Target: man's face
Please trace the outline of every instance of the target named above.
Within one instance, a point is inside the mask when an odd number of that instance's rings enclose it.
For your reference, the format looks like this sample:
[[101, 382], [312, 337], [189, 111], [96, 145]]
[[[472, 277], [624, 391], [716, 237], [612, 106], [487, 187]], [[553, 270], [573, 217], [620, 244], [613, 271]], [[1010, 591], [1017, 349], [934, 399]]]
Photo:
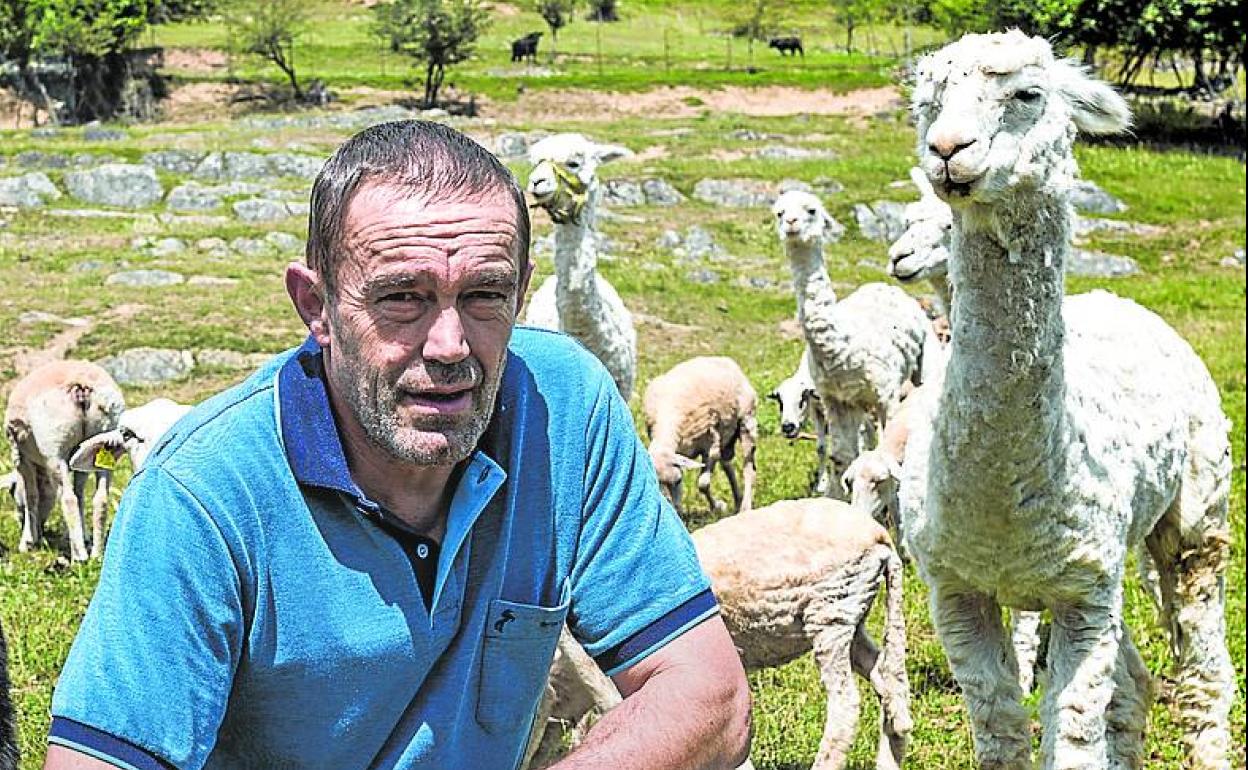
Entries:
[[344, 221], [343, 254], [327, 316], [331, 341], [325, 356], [332, 397], [344, 428], [385, 452], [391, 459], [422, 465], [444, 465], [458, 463], [470, 454], [490, 420], [502, 375], [508, 343], [524, 286], [513, 251], [517, 233], [515, 205], [505, 191], [440, 200], [404, 197], [404, 192], [383, 183], [363, 186], [352, 199]]

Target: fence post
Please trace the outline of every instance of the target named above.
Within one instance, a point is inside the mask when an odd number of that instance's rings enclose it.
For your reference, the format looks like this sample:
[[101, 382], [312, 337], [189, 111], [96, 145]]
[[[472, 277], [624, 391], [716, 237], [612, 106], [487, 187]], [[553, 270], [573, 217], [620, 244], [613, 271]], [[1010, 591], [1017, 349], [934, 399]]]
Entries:
[[603, 73], [602, 64], [601, 28], [604, 22], [600, 21], [595, 24], [596, 51], [597, 67], [597, 74], [601, 77]]
[[665, 27], [663, 34], [663, 47], [664, 51], [665, 73], [670, 74], [670, 53], [668, 28]]

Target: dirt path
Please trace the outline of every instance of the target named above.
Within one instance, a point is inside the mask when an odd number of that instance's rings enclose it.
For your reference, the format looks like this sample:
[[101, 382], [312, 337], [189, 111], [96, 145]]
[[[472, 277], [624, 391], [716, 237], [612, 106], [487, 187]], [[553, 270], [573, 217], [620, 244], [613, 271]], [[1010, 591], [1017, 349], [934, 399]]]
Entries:
[[[41, 348], [19, 347], [9, 349], [3, 352], [11, 358], [12, 366], [19, 378], [41, 365], [52, 361], [66, 359], [83, 337], [96, 327], [97, 319], [92, 317], [59, 320], [68, 327], [58, 333]], [[134, 317], [144, 310], [145, 306], [133, 303], [127, 303], [109, 309], [97, 320], [126, 320]], [[0, 384], [0, 394], [6, 393], [13, 383], [8, 382]]]

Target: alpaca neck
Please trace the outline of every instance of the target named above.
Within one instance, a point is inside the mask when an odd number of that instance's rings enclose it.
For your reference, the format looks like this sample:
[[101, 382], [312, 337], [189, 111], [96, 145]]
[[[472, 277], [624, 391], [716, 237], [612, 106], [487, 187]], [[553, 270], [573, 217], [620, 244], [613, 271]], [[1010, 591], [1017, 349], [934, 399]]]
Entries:
[[[824, 264], [821, 245], [817, 242], [809, 244], [790, 243], [786, 244], [797, 302], [798, 318], [804, 329], [812, 329], [811, 323], [818, 327], [821, 321], [830, 321], [818, 310], [829, 308], [836, 303], [836, 295]], [[808, 331], [808, 343], [817, 347], [817, 340], [812, 340]]]
[[558, 280], [555, 284], [555, 303], [559, 308], [559, 318], [564, 330], [574, 334], [593, 323], [598, 316], [602, 298], [598, 294], [598, 253], [594, 245], [594, 220], [598, 205], [598, 184], [589, 187], [589, 197], [578, 222], [568, 222], [554, 227], [554, 267]]
[[1063, 267], [1069, 242], [1070, 212], [1062, 197], [1033, 192], [992, 207], [975, 204], [955, 214], [950, 279], [954, 286], [952, 312], [952, 346], [938, 418], [938, 431], [944, 438], [944, 458], [951, 468], [976, 468], [976, 474], [957, 473], [959, 479], [976, 476], [962, 491], [977, 496], [984, 506], [996, 505], [1002, 513], [1014, 509], [1041, 485], [1058, 477], [1064, 454], [1059, 447], [1067, 438], [1063, 352], [1064, 332], [1062, 305], [1064, 293]]

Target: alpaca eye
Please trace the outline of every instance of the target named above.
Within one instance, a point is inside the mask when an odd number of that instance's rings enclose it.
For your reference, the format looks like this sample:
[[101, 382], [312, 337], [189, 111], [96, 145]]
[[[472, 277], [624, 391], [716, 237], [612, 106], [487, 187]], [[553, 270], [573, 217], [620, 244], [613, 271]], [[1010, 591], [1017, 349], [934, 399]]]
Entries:
[[580, 161], [574, 160], [569, 160], [566, 165], [570, 170], [574, 170], [578, 169], [581, 165]]
[[1042, 95], [1040, 91], [1027, 89], [1019, 91], [1014, 94], [1014, 98], [1025, 103], [1031, 103], [1037, 101]]
[[816, 208], [811, 207], [807, 209], [807, 213], [812, 216], [816, 214], [817, 212]]

